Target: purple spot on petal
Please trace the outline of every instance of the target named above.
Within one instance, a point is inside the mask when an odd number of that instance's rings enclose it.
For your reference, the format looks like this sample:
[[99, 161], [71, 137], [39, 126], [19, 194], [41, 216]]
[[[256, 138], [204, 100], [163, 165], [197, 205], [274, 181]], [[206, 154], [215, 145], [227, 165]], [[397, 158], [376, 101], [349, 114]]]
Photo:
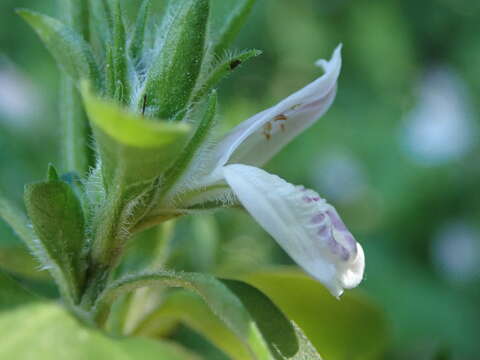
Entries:
[[342, 231], [348, 231], [347, 227], [346, 226], [339, 216], [337, 212], [334, 210], [328, 210], [327, 213], [329, 216], [331, 220], [333, 225], [337, 230]]
[[336, 240], [332, 237], [330, 237], [327, 243], [332, 253], [336, 255], [338, 254], [340, 246]]
[[325, 218], [325, 214], [323, 213], [318, 213], [312, 217], [311, 222], [313, 224], [320, 224], [324, 222]]
[[349, 233], [344, 234], [344, 236], [347, 246], [353, 254], [356, 254], [357, 250], [357, 243], [353, 236]]
[[327, 240], [333, 239], [333, 236], [329, 227], [325, 224], [318, 228], [317, 233], [322, 239], [322, 240], [329, 239]]
[[341, 248], [340, 252], [340, 256], [343, 261], [348, 261], [350, 257], [350, 255], [348, 251], [345, 247], [341, 246], [340, 248]]

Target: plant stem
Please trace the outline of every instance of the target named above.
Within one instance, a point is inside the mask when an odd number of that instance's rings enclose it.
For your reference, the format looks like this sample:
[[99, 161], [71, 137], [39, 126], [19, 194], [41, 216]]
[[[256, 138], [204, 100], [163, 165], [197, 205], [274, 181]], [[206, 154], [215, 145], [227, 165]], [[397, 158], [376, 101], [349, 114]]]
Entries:
[[[83, 106], [80, 95], [73, 80], [63, 73], [61, 81], [61, 98], [60, 114], [63, 127], [64, 136], [63, 149], [65, 170], [69, 172], [75, 172], [82, 176], [88, 172], [90, 166], [93, 162], [93, 152], [89, 145], [91, 134], [91, 130]], [[66, 22], [75, 30], [82, 35], [85, 40], [89, 41], [90, 34], [89, 23], [89, 0], [61, 0], [59, 3], [59, 8]]]

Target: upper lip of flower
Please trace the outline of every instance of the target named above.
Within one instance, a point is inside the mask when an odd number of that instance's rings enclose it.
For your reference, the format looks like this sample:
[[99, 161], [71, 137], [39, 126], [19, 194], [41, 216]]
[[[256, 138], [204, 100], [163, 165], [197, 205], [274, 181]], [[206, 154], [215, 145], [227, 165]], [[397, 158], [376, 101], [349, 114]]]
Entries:
[[[214, 171], [230, 162], [246, 163], [260, 167], [272, 157], [285, 145], [301, 132], [311, 125], [327, 111], [333, 102], [336, 94], [337, 82], [341, 68], [341, 44], [335, 50], [330, 61], [322, 60], [317, 61], [316, 64], [324, 69], [325, 73], [320, 77], [311, 83], [280, 102], [276, 105], [253, 116], [236, 127], [223, 138], [214, 151], [216, 161]], [[267, 124], [271, 124], [270, 134], [266, 133], [263, 128]], [[264, 153], [258, 153], [257, 147], [261, 147]]]

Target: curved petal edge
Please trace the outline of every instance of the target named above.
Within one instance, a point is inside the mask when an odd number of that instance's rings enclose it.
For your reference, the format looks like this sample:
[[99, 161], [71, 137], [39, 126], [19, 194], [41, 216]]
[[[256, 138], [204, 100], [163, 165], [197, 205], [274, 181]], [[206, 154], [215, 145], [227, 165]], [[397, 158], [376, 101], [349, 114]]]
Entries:
[[224, 176], [227, 182], [244, 207], [254, 218], [305, 271], [325, 285], [335, 297], [339, 297], [344, 290], [356, 287], [363, 279], [365, 260], [363, 249], [346, 227], [333, 206], [329, 204], [315, 192], [300, 186], [295, 186], [276, 176], [254, 167], [240, 164], [226, 165], [223, 169]]

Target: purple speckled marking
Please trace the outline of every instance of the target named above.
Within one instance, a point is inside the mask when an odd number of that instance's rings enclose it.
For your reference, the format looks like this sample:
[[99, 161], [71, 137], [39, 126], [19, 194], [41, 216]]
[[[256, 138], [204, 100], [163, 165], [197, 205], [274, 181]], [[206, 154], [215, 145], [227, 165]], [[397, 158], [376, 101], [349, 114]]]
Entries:
[[313, 224], [320, 224], [324, 222], [325, 218], [325, 214], [323, 213], [318, 213], [312, 217], [311, 222]]
[[327, 239], [333, 238], [333, 233], [332, 235], [331, 230], [327, 224], [324, 224], [318, 228], [317, 233], [322, 239], [324, 239], [329, 238]]
[[350, 257], [350, 254], [347, 249], [338, 243], [334, 238], [334, 237], [329, 238], [329, 239], [327, 243], [330, 249], [333, 254], [339, 256], [342, 261], [348, 261]]
[[341, 252], [340, 256], [343, 261], [348, 261], [350, 257], [350, 254], [346, 248], [342, 246], [340, 246], [341, 248]]
[[327, 209], [327, 214], [328, 214], [331, 220], [333, 225], [337, 230], [342, 231], [348, 231], [347, 227], [341, 219], [336, 211], [332, 209], [328, 210]]
[[344, 237], [346, 241], [348, 246], [351, 250], [352, 253], [356, 254], [357, 250], [357, 243], [352, 234], [348, 232], [349, 233], [344, 234]]
[[307, 203], [317, 202], [321, 200], [321, 198], [319, 197], [304, 196], [303, 195], [302, 200]]

